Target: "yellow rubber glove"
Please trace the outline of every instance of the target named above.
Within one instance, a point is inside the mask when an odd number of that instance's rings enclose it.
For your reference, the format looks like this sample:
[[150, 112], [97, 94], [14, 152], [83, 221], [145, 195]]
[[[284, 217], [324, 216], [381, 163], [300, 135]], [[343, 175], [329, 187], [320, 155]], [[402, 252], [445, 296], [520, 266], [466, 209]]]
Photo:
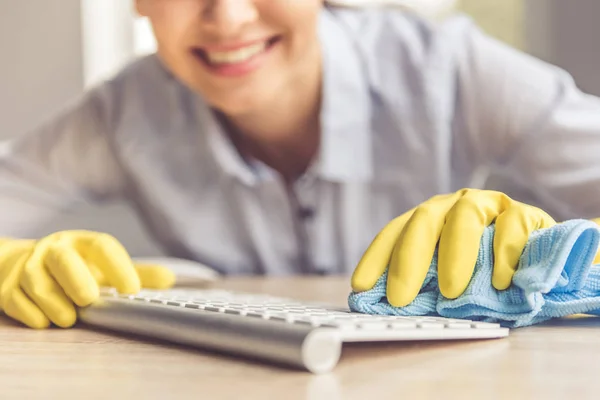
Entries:
[[166, 289], [174, 284], [174, 274], [165, 268], [158, 266], [135, 266], [124, 247], [112, 236], [100, 233], [84, 231], [65, 231], [52, 234], [38, 241], [4, 239], [0, 241], [0, 309], [9, 316], [32, 328], [46, 328], [52, 323], [60, 327], [67, 328], [75, 324], [77, 316], [76, 307], [86, 307], [99, 298], [100, 286], [112, 286], [122, 293], [135, 294], [142, 287], [148, 287]]
[[412, 302], [419, 293], [431, 263], [435, 249], [438, 244], [438, 277], [440, 293], [448, 298], [455, 298], [461, 295], [468, 285], [473, 274], [483, 233], [486, 227], [495, 222], [493, 286], [500, 291], [509, 287], [520, 257], [532, 231], [553, 226], [557, 223], [545, 212], [538, 208], [518, 202], [499, 192], [470, 189], [464, 189], [455, 193], [436, 196], [393, 220], [379, 233], [368, 248], [354, 271], [351, 282], [354, 291], [370, 290], [388, 266], [387, 299], [394, 306], [405, 306]]

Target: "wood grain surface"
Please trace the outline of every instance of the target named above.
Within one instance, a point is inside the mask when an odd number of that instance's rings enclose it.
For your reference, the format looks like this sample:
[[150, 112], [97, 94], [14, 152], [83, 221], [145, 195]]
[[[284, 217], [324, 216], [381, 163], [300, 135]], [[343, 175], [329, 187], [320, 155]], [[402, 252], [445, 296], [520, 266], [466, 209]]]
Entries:
[[[600, 371], [600, 318], [567, 319], [512, 331], [508, 338], [480, 341], [355, 344], [344, 347], [342, 359], [333, 372], [326, 375], [312, 375], [308, 373], [197, 350], [89, 330], [80, 326], [67, 330], [54, 329], [35, 331], [26, 328], [0, 317], [0, 399], [308, 399], [409, 399], [588, 399], [597, 398], [595, 384]], [[347, 278], [262, 279], [256, 278], [223, 280], [216, 287], [324, 301], [344, 305], [349, 288]]]

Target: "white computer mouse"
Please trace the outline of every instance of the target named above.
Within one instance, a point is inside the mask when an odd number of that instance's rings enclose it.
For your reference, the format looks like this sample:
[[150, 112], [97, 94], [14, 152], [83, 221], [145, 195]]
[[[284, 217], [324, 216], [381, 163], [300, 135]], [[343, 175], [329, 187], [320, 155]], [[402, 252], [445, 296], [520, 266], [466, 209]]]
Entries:
[[183, 285], [203, 283], [213, 282], [219, 279], [220, 275], [217, 271], [201, 263], [184, 259], [169, 257], [134, 257], [133, 261], [137, 263], [141, 263], [161, 265], [170, 269], [175, 273], [176, 277], [177, 285]]

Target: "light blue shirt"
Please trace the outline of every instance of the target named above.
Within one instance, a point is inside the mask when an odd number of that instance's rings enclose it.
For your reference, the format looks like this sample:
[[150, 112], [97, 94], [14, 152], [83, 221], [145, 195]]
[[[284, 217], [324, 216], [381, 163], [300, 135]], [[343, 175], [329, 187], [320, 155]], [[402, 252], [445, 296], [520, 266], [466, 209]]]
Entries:
[[499, 189], [522, 201], [542, 207], [559, 219], [600, 216], [600, 99], [579, 92], [568, 73], [516, 51], [483, 35], [468, 19], [459, 16], [435, 27], [401, 11], [325, 8], [319, 26], [325, 60], [321, 151], [305, 175], [290, 189], [283, 185], [272, 170], [259, 163], [247, 164], [242, 160], [205, 102], [177, 81], [154, 55], [137, 60], [111, 80], [86, 94], [53, 120], [32, 133], [5, 144], [0, 150], [0, 234], [21, 237], [49, 218], [84, 201], [126, 200], [137, 213], [151, 234], [169, 255], [197, 260], [227, 274], [350, 273], [373, 238], [388, 221], [432, 196], [469, 186]]

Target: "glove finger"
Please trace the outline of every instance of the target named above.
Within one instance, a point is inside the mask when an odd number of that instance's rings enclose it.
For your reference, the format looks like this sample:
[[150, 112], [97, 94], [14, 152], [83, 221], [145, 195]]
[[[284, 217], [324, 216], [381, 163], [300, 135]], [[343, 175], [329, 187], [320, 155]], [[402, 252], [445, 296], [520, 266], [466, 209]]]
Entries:
[[64, 291], [52, 277], [44, 264], [45, 255], [50, 243], [44, 242], [37, 245], [24, 266], [21, 278], [21, 286], [30, 299], [36, 304], [53, 323], [61, 327], [66, 328], [71, 326], [75, 323], [77, 315], [74, 304], [68, 298]]
[[76, 304], [80, 307], [86, 307], [99, 298], [99, 286], [86, 263], [72, 246], [67, 243], [56, 243], [51, 245], [48, 249], [45, 260], [45, 265], [52, 276], [62, 288], [67, 296]]
[[50, 327], [50, 321], [38, 306], [29, 298], [25, 294], [20, 287], [15, 287], [8, 293], [6, 293], [6, 298], [3, 305], [4, 312], [10, 317], [20, 322], [33, 329], [44, 329]]
[[89, 246], [89, 253], [84, 257], [93, 263], [102, 273], [109, 285], [117, 289], [120, 293], [131, 294], [137, 293], [141, 288], [141, 282], [133, 263], [128, 253], [119, 241], [110, 235], [97, 233], [92, 236], [84, 239], [84, 244]]
[[352, 289], [357, 292], [360, 292], [372, 289], [378, 280], [383, 274], [388, 266], [393, 249], [406, 223], [412, 214], [413, 210], [411, 210], [394, 219], [385, 226], [377, 235], [366, 250], [354, 271], [351, 280]]
[[[16, 242], [16, 240], [15, 239], [8, 238], [4, 237], [1, 237], [0, 240], [0, 246], [3, 246], [4, 244]], [[21, 240], [17, 240], [17, 241], [19, 241]]]
[[497, 217], [495, 224], [494, 247], [494, 267], [492, 277], [492, 285], [498, 290], [504, 290], [508, 288], [512, 282], [512, 278], [518, 266], [519, 260], [532, 232], [538, 229], [547, 228], [557, 224], [548, 214], [541, 210], [514, 201], [513, 205]]
[[9, 248], [5, 247], [0, 251], [0, 265], [4, 266], [0, 271], [0, 304], [3, 311], [10, 317], [32, 328], [37, 329], [47, 328], [51, 323], [44, 314], [25, 294], [19, 286], [19, 279], [25, 263], [31, 252], [33, 241], [16, 241]]
[[101, 287], [108, 286], [108, 281], [100, 269], [92, 262], [88, 260], [86, 263], [88, 268], [90, 272], [94, 278], [98, 286]]
[[438, 281], [441, 294], [447, 298], [453, 299], [459, 297], [467, 287], [472, 277], [478, 256], [483, 232], [508, 205], [510, 199], [505, 195], [499, 192], [486, 191], [485, 197], [478, 191], [473, 191], [465, 194], [448, 213], [445, 226], [440, 237], [438, 256]]
[[444, 225], [446, 215], [456, 201], [463, 195], [463, 191], [452, 194], [437, 196], [425, 202], [416, 209], [401, 233], [394, 246], [389, 266], [386, 297], [392, 306], [401, 307], [408, 305], [415, 299], [422, 287], [431, 264], [440, 235]]
[[141, 281], [141, 287], [149, 289], [157, 289], [159, 290], [168, 289], [175, 285], [176, 277], [174, 272], [167, 268], [159, 265], [144, 264], [136, 263], [135, 268]]
[[10, 292], [15, 287], [19, 286], [19, 280], [24, 264], [33, 248], [34, 241], [19, 240], [1, 247], [0, 248], [0, 305], [2, 301], [4, 293]]

